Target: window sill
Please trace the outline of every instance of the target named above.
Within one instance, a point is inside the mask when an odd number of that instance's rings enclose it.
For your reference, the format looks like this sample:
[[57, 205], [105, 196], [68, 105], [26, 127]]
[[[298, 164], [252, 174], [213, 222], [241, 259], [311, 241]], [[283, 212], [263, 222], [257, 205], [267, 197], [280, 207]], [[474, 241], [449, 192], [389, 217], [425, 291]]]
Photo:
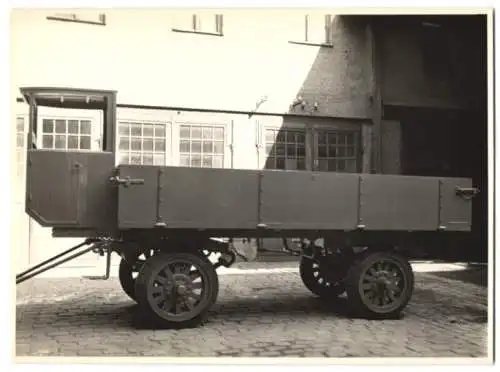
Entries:
[[299, 45], [312, 46], [329, 48], [333, 48], [333, 44], [327, 43], [318, 43], [302, 41], [297, 41], [289, 40], [291, 41], [287, 41], [291, 44]]
[[47, 20], [64, 22], [77, 23], [94, 25], [103, 26], [107, 25], [106, 24], [105, 22], [92, 21], [86, 20], [70, 19], [61, 17], [47, 16], [46, 18]]
[[211, 32], [197, 31], [193, 30], [185, 29], [172, 28], [171, 30], [174, 32], [182, 33], [186, 33], [203, 35], [212, 36], [216, 36], [220, 37], [225, 36], [221, 33]]

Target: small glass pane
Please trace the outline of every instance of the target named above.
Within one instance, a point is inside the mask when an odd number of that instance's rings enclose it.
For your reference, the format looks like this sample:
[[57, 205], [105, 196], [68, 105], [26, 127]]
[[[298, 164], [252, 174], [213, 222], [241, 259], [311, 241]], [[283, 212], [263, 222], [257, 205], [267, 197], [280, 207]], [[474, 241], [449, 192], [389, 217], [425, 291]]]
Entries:
[[289, 130], [286, 134], [286, 140], [288, 143], [292, 143], [295, 142], [295, 136], [296, 132], [290, 131]]
[[346, 172], [355, 173], [357, 172], [357, 167], [356, 160], [352, 159], [353, 160], [348, 160], [344, 163], [346, 164], [345, 170]]
[[127, 153], [121, 153], [119, 156], [118, 163], [121, 164], [128, 164], [129, 162], [129, 158]]
[[54, 121], [49, 119], [43, 119], [43, 132], [46, 133], [53, 133], [54, 125]]
[[180, 166], [190, 166], [190, 159], [189, 155], [181, 155], [180, 158]]
[[191, 144], [191, 152], [194, 153], [201, 153], [202, 145], [201, 141], [193, 141]]
[[190, 137], [190, 127], [185, 125], [182, 125], [180, 128], [180, 138], [187, 139], [191, 138]]
[[286, 149], [287, 153], [287, 157], [295, 157], [297, 156], [296, 149], [295, 145], [293, 144], [288, 144]]
[[[55, 138], [55, 148], [58, 149], [66, 149], [66, 136], [64, 135], [56, 135]], [[56, 126], [57, 128], [57, 125]]]
[[195, 126], [194, 125], [191, 129], [191, 138], [194, 139], [201, 139], [202, 135], [202, 128]]
[[16, 131], [22, 133], [24, 132], [24, 128], [25, 124], [24, 118], [20, 117], [17, 117], [16, 120]]
[[306, 146], [301, 145], [297, 147], [297, 156], [301, 157], [305, 157], [305, 152], [306, 154], [305, 147]]
[[78, 149], [79, 147], [79, 143], [78, 136], [72, 135], [71, 134], [68, 138], [68, 149]]
[[277, 157], [278, 156], [285, 156], [285, 145], [280, 143], [279, 143], [275, 145], [275, 149]]
[[285, 158], [283, 158], [279, 157], [281, 158], [276, 158], [276, 169], [282, 169], [282, 170], [286, 169], [285, 166]]
[[334, 145], [339, 143], [338, 140], [338, 134], [336, 133], [329, 133], [328, 136], [328, 144], [332, 144]]
[[266, 130], [266, 142], [272, 142], [274, 143], [276, 136], [276, 135], [275, 131], [271, 130]]
[[216, 140], [223, 140], [224, 138], [224, 128], [220, 127], [215, 127], [217, 128], [213, 128], [214, 138]]
[[80, 139], [80, 149], [85, 150], [90, 150], [91, 148], [91, 140], [90, 136], [81, 136]]
[[337, 136], [338, 140], [338, 144], [343, 145], [345, 145], [346, 141], [346, 134], [344, 133], [338, 133]]
[[322, 159], [321, 158], [318, 162], [318, 170], [321, 171], [328, 171], [328, 160]]
[[327, 157], [327, 150], [326, 146], [322, 145], [318, 146], [318, 157], [324, 158]]
[[275, 158], [273, 157], [268, 157], [266, 161], [265, 168], [266, 169], [275, 169]]
[[283, 130], [281, 130], [277, 133], [276, 142], [285, 142], [286, 140], [286, 132]]
[[91, 121], [87, 120], [82, 120], [80, 123], [80, 134], [91, 134]]
[[154, 133], [155, 137], [165, 137], [165, 127], [162, 125], [156, 125], [154, 128]]
[[132, 153], [130, 157], [130, 164], [139, 165], [141, 164], [141, 154], [139, 153]]
[[337, 156], [340, 157], [345, 157], [346, 155], [346, 150], [344, 146], [339, 146], [337, 149]]
[[191, 160], [191, 166], [196, 167], [201, 167], [201, 155], [192, 155]]
[[42, 142], [42, 147], [46, 149], [52, 149], [54, 145], [54, 139], [52, 135], [43, 135]]
[[180, 143], [179, 151], [183, 153], [189, 153], [190, 151], [190, 142], [186, 140], [181, 140]]
[[154, 134], [154, 128], [153, 124], [144, 124], [143, 127], [143, 136], [147, 136], [152, 137]]
[[154, 142], [154, 150], [157, 151], [165, 152], [165, 148], [166, 148], [165, 144], [165, 140], [163, 139], [155, 139]]
[[23, 148], [24, 146], [24, 133], [17, 133], [16, 136], [16, 144], [17, 148]]
[[319, 132], [318, 135], [318, 144], [327, 144], [327, 134], [323, 132]]
[[214, 144], [214, 148], [213, 152], [217, 154], [223, 154], [224, 152], [224, 143], [220, 141], [212, 143]]
[[58, 133], [62, 134], [66, 133], [66, 121], [64, 120], [56, 120], [55, 123], [55, 132]]
[[165, 163], [165, 154], [161, 153], [162, 154], [155, 154], [153, 155], [154, 161], [154, 165], [164, 165]]
[[346, 156], [349, 157], [354, 157], [355, 155], [355, 148], [353, 146], [350, 146], [346, 147]]
[[120, 138], [119, 145], [119, 149], [122, 150], [129, 150], [130, 148], [130, 142], [128, 138]]
[[212, 167], [215, 168], [223, 168], [223, 156], [213, 156]]
[[286, 169], [289, 170], [296, 170], [297, 168], [297, 160], [295, 159], [286, 159]]
[[306, 145], [305, 144], [305, 134], [303, 133], [297, 133], [296, 136], [296, 142], [302, 144]]
[[274, 145], [272, 144], [267, 144], [266, 147], [266, 155], [274, 155]]
[[213, 143], [211, 142], [205, 142], [207, 141], [203, 142], [203, 152], [206, 153], [212, 153], [213, 151]]
[[68, 123], [68, 133], [73, 134], [78, 134], [79, 130], [78, 125], [79, 124], [78, 120], [69, 120]]
[[297, 161], [297, 169], [300, 170], [304, 170], [306, 169], [305, 162], [305, 158], [299, 158]]
[[340, 156], [337, 151], [338, 148], [334, 145], [330, 145], [328, 148], [328, 156], [331, 157], [336, 157]]
[[203, 156], [203, 160], [202, 165], [204, 167], [212, 167], [212, 157], [210, 156]]
[[130, 132], [130, 126], [127, 124], [121, 124], [119, 127], [119, 135], [124, 136], [129, 136]]
[[213, 133], [213, 132], [212, 128], [208, 127], [206, 127], [202, 129], [202, 134], [204, 139], [212, 139]]
[[338, 160], [338, 166], [337, 170], [340, 172], [343, 172], [345, 169], [345, 161], [343, 160]]
[[139, 138], [131, 138], [131, 150], [136, 151], [140, 151], [141, 149], [141, 139]]
[[146, 151], [153, 151], [153, 140], [151, 139], [146, 138], [144, 139], [143, 140], [143, 150]]
[[138, 136], [138, 137], [142, 135], [141, 124], [137, 123], [132, 123], [131, 125], [130, 123], [131, 131], [131, 135], [134, 136]]
[[354, 145], [355, 143], [355, 137], [354, 133], [348, 133], [346, 136], [346, 144], [349, 145]]
[[143, 154], [143, 164], [146, 165], [153, 165], [153, 155], [151, 154]]

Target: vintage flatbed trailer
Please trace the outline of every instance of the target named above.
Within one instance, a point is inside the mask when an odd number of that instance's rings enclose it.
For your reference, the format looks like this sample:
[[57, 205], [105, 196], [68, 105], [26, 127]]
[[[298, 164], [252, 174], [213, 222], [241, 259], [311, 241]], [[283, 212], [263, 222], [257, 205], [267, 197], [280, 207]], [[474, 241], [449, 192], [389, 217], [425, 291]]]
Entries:
[[[116, 120], [116, 91], [33, 87], [20, 90], [30, 109], [27, 153], [26, 192], [26, 213], [43, 226], [52, 228], [53, 236], [86, 238], [84, 242], [16, 276], [16, 282], [20, 283], [62, 263], [91, 251], [107, 256], [106, 280], [109, 276], [111, 252], [120, 254], [119, 278], [124, 291], [144, 309], [144, 314], [163, 326], [187, 327], [201, 324], [218, 297], [219, 285], [216, 269], [222, 265], [228, 267], [234, 264], [238, 247], [254, 244], [260, 238], [281, 237], [288, 251], [301, 254], [300, 275], [307, 288], [321, 298], [330, 299], [345, 293], [353, 310], [364, 316], [391, 317], [401, 312], [411, 299], [414, 285], [414, 276], [404, 249], [415, 242], [439, 242], [463, 237], [471, 231], [471, 202], [478, 191], [469, 179], [302, 171], [245, 170], [143, 165], [115, 165], [117, 129]], [[101, 151], [68, 151], [39, 149], [36, 145], [38, 108], [43, 106], [98, 110], [103, 112], [103, 138]], [[289, 238], [299, 237], [298, 249], [288, 247]], [[215, 265], [207, 257], [213, 251], [220, 255]]]

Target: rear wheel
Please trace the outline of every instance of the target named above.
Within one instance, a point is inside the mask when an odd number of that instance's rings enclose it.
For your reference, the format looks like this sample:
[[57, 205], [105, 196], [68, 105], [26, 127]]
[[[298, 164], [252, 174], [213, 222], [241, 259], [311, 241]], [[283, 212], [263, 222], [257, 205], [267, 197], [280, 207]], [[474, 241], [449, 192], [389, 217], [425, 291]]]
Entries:
[[217, 274], [212, 264], [206, 257], [190, 253], [161, 253], [148, 259], [139, 273], [135, 285], [135, 293], [139, 304], [146, 314], [155, 323], [170, 328], [186, 328], [195, 327], [201, 324], [206, 320], [209, 310], [218, 297], [219, 283]]
[[302, 257], [300, 262], [299, 271], [302, 280], [305, 286], [314, 294], [322, 298], [327, 298], [337, 297], [346, 291], [342, 281], [335, 282], [328, 278], [331, 277], [331, 273], [326, 273], [329, 268], [326, 264], [322, 265], [314, 260], [306, 257]]
[[362, 255], [362, 258], [356, 261], [350, 268], [346, 281], [346, 286], [348, 299], [354, 310], [363, 316], [370, 317], [379, 317], [390, 318], [398, 316], [401, 311], [406, 307], [412, 296], [414, 287], [414, 274], [410, 263], [403, 257], [397, 254], [390, 252], [376, 252]]

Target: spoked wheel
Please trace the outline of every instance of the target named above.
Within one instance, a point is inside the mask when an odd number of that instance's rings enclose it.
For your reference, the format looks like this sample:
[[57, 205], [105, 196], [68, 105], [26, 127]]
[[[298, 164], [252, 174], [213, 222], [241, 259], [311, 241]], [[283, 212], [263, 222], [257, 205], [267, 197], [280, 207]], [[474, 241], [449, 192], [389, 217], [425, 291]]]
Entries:
[[320, 266], [320, 264], [311, 259], [306, 257], [302, 257], [300, 263], [299, 270], [301, 278], [305, 286], [314, 294], [325, 299], [337, 297], [346, 291], [342, 282], [332, 282], [328, 280], [325, 274], [325, 268]]
[[158, 250], [150, 249], [139, 253], [136, 257], [134, 262], [131, 262], [131, 260], [126, 260], [122, 258], [119, 265], [119, 280], [123, 290], [132, 300], [136, 301], [135, 290], [135, 282], [139, 272], [146, 260], [156, 254]]
[[396, 254], [388, 252], [369, 253], [362, 259], [358, 261], [351, 267], [347, 280], [347, 292], [349, 301], [358, 312], [362, 315], [372, 317], [396, 317], [406, 307], [411, 298], [414, 287], [414, 276], [412, 268], [409, 262], [404, 258]]
[[148, 259], [140, 272], [135, 284], [135, 292], [139, 304], [146, 314], [151, 316], [154, 322], [170, 328], [183, 328], [199, 326], [206, 318], [209, 310], [216, 300], [219, 290], [219, 283], [217, 273], [209, 260], [202, 256], [188, 253], [169, 253], [156, 255]]

